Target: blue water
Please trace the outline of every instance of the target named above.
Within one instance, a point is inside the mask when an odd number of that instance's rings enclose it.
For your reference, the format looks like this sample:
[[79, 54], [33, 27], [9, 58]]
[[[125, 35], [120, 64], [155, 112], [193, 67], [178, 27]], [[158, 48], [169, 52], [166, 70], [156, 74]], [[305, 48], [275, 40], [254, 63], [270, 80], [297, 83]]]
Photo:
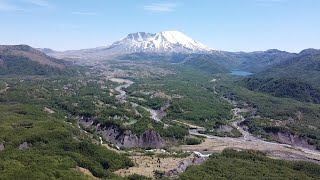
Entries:
[[233, 72], [232, 70], [230, 74], [234, 75], [243, 76], [248, 76], [253, 74], [253, 73], [246, 71], [237, 70], [233, 70]]

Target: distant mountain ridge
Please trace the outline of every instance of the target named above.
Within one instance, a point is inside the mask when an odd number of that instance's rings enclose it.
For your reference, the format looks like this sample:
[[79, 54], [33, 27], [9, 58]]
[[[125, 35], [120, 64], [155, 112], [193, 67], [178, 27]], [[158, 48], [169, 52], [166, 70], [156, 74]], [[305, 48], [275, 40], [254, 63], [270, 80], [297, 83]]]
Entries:
[[57, 75], [64, 74], [66, 67], [69, 63], [65, 61], [51, 57], [38, 50], [26, 45], [14, 45], [10, 46], [4, 45], [0, 45], [0, 75]]
[[210, 52], [202, 53], [203, 52], [195, 53], [153, 53], [143, 52], [118, 55], [116, 58], [122, 60], [146, 60], [158, 62], [174, 63], [185, 64], [195, 66], [199, 68], [204, 69], [209, 72], [215, 72], [210, 70], [219, 69], [225, 71], [230, 71], [235, 69], [249, 71], [256, 73], [261, 71], [268, 67], [286, 60], [297, 56], [297, 54], [283, 51], [275, 50], [260, 51], [247, 53], [245, 52], [235, 52], [219, 51], [211, 50]]
[[[287, 59], [295, 57], [296, 53], [291, 53], [274, 49], [245, 53], [247, 52], [235, 52], [219, 51], [211, 49], [201, 43], [196, 41], [180, 32], [176, 31], [163, 31], [165, 32], [155, 33], [140, 32], [128, 34], [125, 38], [115, 42], [110, 46], [78, 50], [71, 50], [60, 52], [49, 49], [39, 49], [43, 52], [50, 56], [82, 63], [95, 63], [104, 60], [113, 59], [136, 60], [149, 60], [174, 63], [184, 63], [203, 68], [207, 70], [218, 69], [204, 66], [212, 66], [223, 67], [228, 70], [235, 69], [241, 69], [256, 72], [262, 71], [267, 66], [271, 66]], [[210, 61], [209, 65], [206, 64]]]
[[[244, 52], [232, 52], [213, 50], [198, 42], [178, 31], [166, 31], [158, 33], [152, 33], [140, 32], [129, 34], [124, 38], [116, 42], [109, 46], [89, 49], [76, 50], [72, 50], [61, 52], [54, 51], [50, 49], [41, 49], [41, 51], [47, 54], [47, 55], [62, 59], [71, 60], [75, 62], [92, 64], [100, 61], [113, 59], [124, 60], [145, 60], [161, 62], [185, 64], [199, 68], [209, 72], [224, 72], [236, 69], [241, 70], [250, 71], [256, 73], [261, 72], [269, 68], [275, 69], [277, 65], [281, 65], [278, 67], [285, 68], [286, 64], [291, 66], [291, 62], [303, 56], [317, 56], [319, 50], [313, 49], [308, 49], [304, 50], [299, 53], [292, 53], [275, 49], [271, 49], [266, 51]], [[316, 63], [314, 67], [318, 67]], [[268, 71], [266, 74], [270, 74]]]
[[294, 57], [284, 60], [279, 63], [275, 64], [264, 69], [264, 70], [257, 74], [257, 76], [267, 78], [275, 78], [286, 77], [297, 78], [306, 82], [308, 82], [316, 86], [320, 87], [320, 50], [314, 49], [307, 49], [302, 51]]
[[30, 59], [29, 60], [37, 62], [43, 65], [46, 65], [58, 68], [64, 68], [65, 66], [62, 61], [49, 56], [42, 52], [38, 50], [27, 45], [0, 45], [0, 56], [18, 56], [26, 58]]

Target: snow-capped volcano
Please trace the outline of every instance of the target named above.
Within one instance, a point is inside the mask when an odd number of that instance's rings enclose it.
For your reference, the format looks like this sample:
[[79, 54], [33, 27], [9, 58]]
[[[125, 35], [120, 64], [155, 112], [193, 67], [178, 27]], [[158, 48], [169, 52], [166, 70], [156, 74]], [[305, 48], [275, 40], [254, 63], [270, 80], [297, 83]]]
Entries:
[[178, 31], [166, 31], [154, 34], [143, 32], [133, 33], [128, 35], [124, 38], [119, 41], [113, 43], [112, 45], [103, 47], [89, 49], [75, 50], [70, 50], [62, 52], [54, 51], [46, 49], [41, 50], [49, 55], [57, 58], [66, 59], [81, 59], [90, 61], [93, 60], [103, 60], [117, 57], [118, 56], [135, 53], [144, 53], [159, 54], [182, 53], [205, 53], [210, 52], [209, 48]]
[[176, 31], [166, 31], [155, 34], [141, 32], [130, 34], [125, 38], [112, 44], [108, 49], [116, 51], [129, 52], [204, 52], [210, 50], [206, 46], [196, 41], [180, 32]]

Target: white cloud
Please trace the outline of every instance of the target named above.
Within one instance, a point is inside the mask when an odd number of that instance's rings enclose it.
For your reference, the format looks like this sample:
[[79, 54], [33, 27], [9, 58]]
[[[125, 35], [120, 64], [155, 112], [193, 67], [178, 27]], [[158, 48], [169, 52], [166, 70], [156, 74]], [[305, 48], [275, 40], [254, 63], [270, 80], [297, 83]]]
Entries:
[[21, 11], [24, 10], [20, 8], [13, 4], [8, 3], [4, 1], [0, 1], [0, 12], [16, 11]]
[[45, 0], [25, 0], [25, 2], [32, 4], [32, 5], [46, 8], [52, 8], [54, 7], [53, 4], [52, 5], [49, 1]]
[[72, 14], [77, 15], [91, 16], [99, 15], [95, 12], [82, 12], [74, 11], [76, 12], [72, 12]]
[[170, 12], [175, 11], [175, 10], [177, 6], [175, 3], [153, 3], [155, 4], [145, 5], [143, 8], [148, 11], [155, 12]]

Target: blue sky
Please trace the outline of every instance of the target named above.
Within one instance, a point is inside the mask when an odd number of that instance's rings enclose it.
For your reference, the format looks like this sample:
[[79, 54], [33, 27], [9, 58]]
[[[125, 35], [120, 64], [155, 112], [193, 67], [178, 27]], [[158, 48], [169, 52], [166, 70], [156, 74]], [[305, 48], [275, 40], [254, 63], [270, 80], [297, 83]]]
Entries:
[[124, 37], [129, 33], [136, 32], [150, 32], [154, 33], [167, 30], [178, 30], [214, 49], [232, 51], [247, 51], [264, 50], [274, 48], [294, 52], [307, 48], [320, 48], [320, 0], [165, 0], [45, 0], [0, 0], [0, 44], [26, 44], [36, 47], [46, 47], [59, 50], [88, 48], [107, 45]]

